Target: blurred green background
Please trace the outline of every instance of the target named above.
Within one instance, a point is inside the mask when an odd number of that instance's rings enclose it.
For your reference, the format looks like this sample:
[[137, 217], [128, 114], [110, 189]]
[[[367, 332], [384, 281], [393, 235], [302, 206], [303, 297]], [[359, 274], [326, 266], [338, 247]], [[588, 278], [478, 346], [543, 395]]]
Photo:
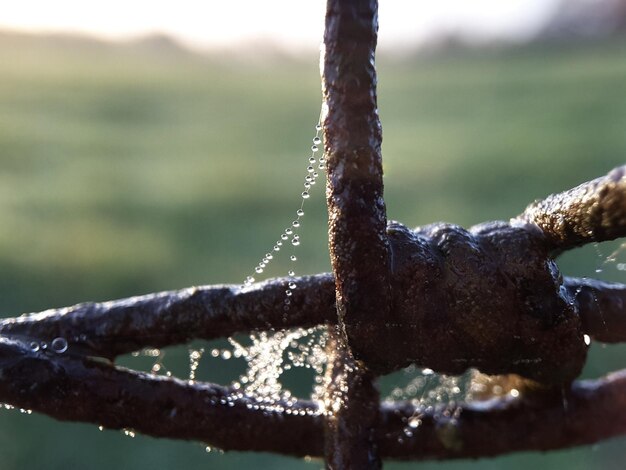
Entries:
[[[320, 104], [318, 61], [315, 53], [295, 58], [258, 50], [247, 54], [201, 56], [182, 49], [162, 37], [120, 45], [67, 37], [36, 37], [0, 33], [0, 316], [8, 316], [91, 300], [104, 300], [199, 284], [240, 283], [272, 245], [299, 207], [301, 185]], [[442, 220], [468, 226], [485, 220], [512, 218], [533, 200], [606, 173], [626, 158], [626, 40], [615, 39], [584, 43], [555, 43], [483, 50], [453, 50], [433, 55], [379, 60], [379, 104], [384, 133], [385, 194], [389, 217], [414, 226]], [[116, 431], [99, 432], [96, 426], [57, 422], [45, 417], [0, 410], [0, 469], [141, 469], [320, 468], [322, 463], [262, 454], [205, 452], [201, 444], [138, 437], [131, 439]], [[545, 454], [529, 453], [486, 460], [420, 464], [422, 468], [624, 468], [626, 438], [587, 447]], [[319, 183], [306, 207], [297, 272], [329, 271], [324, 200]], [[606, 258], [619, 244], [593, 246], [566, 255], [560, 264], [564, 273], [626, 282], [626, 275]], [[626, 348], [593, 346], [585, 376], [594, 377], [626, 366]], [[166, 360], [185, 374], [186, 351], [174, 349]], [[213, 380], [229, 380], [228, 363], [216, 363], [217, 370], [203, 372]], [[282, 274], [287, 268], [285, 260], [278, 259], [270, 275]], [[388, 463], [385, 468], [410, 469], [418, 463]]]

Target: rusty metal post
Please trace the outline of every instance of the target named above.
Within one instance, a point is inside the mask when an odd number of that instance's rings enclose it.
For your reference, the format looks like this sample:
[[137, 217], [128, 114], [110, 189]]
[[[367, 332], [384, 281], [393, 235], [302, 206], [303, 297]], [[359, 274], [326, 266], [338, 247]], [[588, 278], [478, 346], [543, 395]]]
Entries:
[[378, 394], [373, 373], [365, 366], [381, 335], [381, 325], [388, 314], [390, 301], [389, 264], [389, 251], [386, 233], [386, 216], [383, 193], [381, 145], [382, 136], [377, 107], [374, 55], [377, 39], [377, 0], [328, 0], [325, 26], [322, 79], [324, 98], [328, 113], [323, 121], [328, 178], [326, 191], [329, 214], [329, 246], [335, 280], [339, 324], [331, 345], [326, 401], [327, 422], [326, 433], [326, 466], [335, 469], [372, 469], [381, 467], [374, 441], [374, 430], [378, 417]]

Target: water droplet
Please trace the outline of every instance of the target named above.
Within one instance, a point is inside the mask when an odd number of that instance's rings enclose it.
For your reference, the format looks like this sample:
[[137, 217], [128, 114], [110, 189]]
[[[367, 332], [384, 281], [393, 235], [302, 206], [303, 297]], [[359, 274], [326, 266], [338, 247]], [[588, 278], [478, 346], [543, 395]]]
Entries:
[[316, 172], [313, 172], [313, 177], [316, 178], [320, 175]]
[[292, 270], [289, 270], [288, 272], [288, 276], [294, 276], [295, 274], [296, 273]]
[[293, 262], [297, 261], [297, 257], [295, 255], [291, 255], [290, 258], [291, 261]]
[[99, 427], [98, 425], [98, 430], [102, 432], [104, 430], [104, 426], [100, 425]]
[[325, 165], [322, 163], [321, 162], [318, 166], [318, 167], [320, 170], [324, 170], [325, 169]]
[[294, 293], [290, 290], [286, 290], [285, 293], [288, 296], [292, 296], [293, 294]]
[[314, 172], [314, 167], [310, 165], [307, 168], [307, 172], [312, 173]]
[[318, 145], [321, 143], [321, 139], [317, 136], [313, 138], [313, 144]]
[[417, 417], [412, 417], [411, 419], [410, 417], [408, 424], [410, 428], [416, 429], [421, 423], [421, 419], [420, 419]]
[[280, 251], [280, 247], [277, 245], [276, 244], [273, 248], [273, 250], [277, 252]]
[[294, 220], [292, 223], [292, 225], [295, 229], [296, 228], [300, 227], [300, 224], [298, 220]]
[[297, 215], [300, 217], [302, 217], [304, 215], [304, 211], [302, 209], [298, 209], [297, 211]]
[[260, 274], [264, 272], [263, 268], [262, 268], [258, 266], [255, 268], [255, 272], [258, 274]]
[[232, 355], [231, 351], [227, 350], [223, 350], [221, 355], [223, 359], [227, 360], [231, 358], [232, 356]]
[[305, 181], [310, 183], [311, 182], [315, 179], [312, 176], [308, 175], [305, 177]]
[[259, 265], [259, 267], [264, 268], [266, 265], [266, 263], [264, 262], [260, 262]]
[[310, 196], [308, 192], [309, 191], [306, 191], [302, 192], [302, 198], [304, 199], [308, 199]]
[[293, 234], [293, 230], [290, 228], [288, 228], [285, 230], [285, 234], [289, 235]]
[[290, 289], [295, 289], [297, 286], [298, 285], [294, 282], [290, 282], [288, 285]]
[[591, 337], [589, 335], [585, 334], [583, 337], [585, 343], [588, 347], [591, 343]]
[[30, 342], [29, 347], [32, 351], [36, 352], [39, 351], [40, 347], [38, 343], [33, 341], [34, 342]]
[[273, 255], [271, 253], [267, 253], [265, 256], [266, 259], [269, 260], [273, 259]]
[[246, 279], [246, 284], [251, 284], [255, 282], [255, 278], [251, 276], [248, 276]]
[[317, 162], [315, 161], [317, 161], [315, 157], [310, 157], [309, 159], [309, 163], [313, 164]]
[[310, 190], [311, 184], [312, 183], [305, 183], [304, 186], [304, 188], [308, 190], [309, 188]]
[[294, 237], [291, 241], [292, 245], [294, 246], [298, 246], [300, 243], [299, 238]]
[[[280, 247], [281, 246], [283, 245], [282, 241], [277, 241], [276, 245]], [[285, 239], [286, 240], [288, 237], [285, 238]]]
[[313, 152], [317, 152], [319, 149], [317, 145], [313, 145], [312, 144], [311, 149]]
[[317, 124], [315, 128], [316, 128], [317, 131], [321, 130], [322, 128], [321, 124]]

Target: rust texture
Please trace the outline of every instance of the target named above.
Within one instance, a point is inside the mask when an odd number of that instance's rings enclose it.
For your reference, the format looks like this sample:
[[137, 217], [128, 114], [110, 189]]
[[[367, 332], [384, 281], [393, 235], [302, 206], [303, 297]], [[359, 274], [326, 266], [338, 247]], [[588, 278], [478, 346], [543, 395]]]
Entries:
[[366, 469], [381, 468], [381, 461], [375, 436], [379, 418], [379, 393], [372, 373], [354, 360], [340, 330], [332, 331], [330, 340], [328, 344], [329, 360], [324, 383], [325, 395], [324, 399], [325, 429], [325, 459], [327, 467], [333, 469]]
[[[562, 277], [540, 230], [532, 224], [489, 222], [467, 230], [451, 224], [436, 224], [411, 230], [393, 221], [388, 227], [391, 261], [392, 313], [395, 319], [373, 318], [378, 329], [391, 332], [389, 341], [379, 338], [370, 354], [376, 354], [379, 370], [382, 363], [388, 372], [413, 364], [443, 372], [460, 373], [470, 367], [492, 374], [515, 373], [546, 384], [562, 385], [576, 377], [584, 361], [586, 349], [584, 333], [597, 341], [609, 343], [626, 341], [626, 285]], [[337, 324], [333, 275], [323, 274], [298, 278], [289, 315], [283, 316], [284, 289], [288, 279], [275, 279], [247, 288], [236, 286], [197, 287], [102, 303], [90, 303], [13, 318], [0, 320], [0, 335], [23, 340], [51, 341], [55, 337], [66, 337], [71, 353], [114, 359], [117, 355], [148, 347], [161, 347], [178, 344], [194, 339], [211, 339], [239, 333], [276, 328], [307, 327], [319, 324]]]
[[[258, 402], [219, 385], [185, 381], [116, 368], [109, 364], [70, 355], [33, 351], [23, 342], [0, 338], [0, 400], [63, 420], [87, 422], [113, 429], [131, 429], [150, 436], [201, 441], [226, 450], [246, 450], [272, 452], [296, 456], [322, 456], [324, 449], [324, 419], [316, 403], [305, 401], [278, 403], [272, 412], [255, 407]], [[565, 396], [551, 391], [513, 398], [508, 397], [470, 404], [433, 409], [416, 407], [406, 402], [382, 404], [373, 440], [382, 458], [411, 460], [475, 458], [520, 451], [557, 449], [592, 443], [626, 433], [626, 370], [601, 379], [575, 382]], [[412, 418], [420, 419], [416, 428], [408, 425]], [[406, 429], [411, 429], [412, 437], [407, 436]]]
[[604, 282], [591, 279], [566, 278], [564, 283], [580, 315], [582, 321], [583, 331], [595, 340], [605, 343], [611, 343], [626, 342], [626, 287], [621, 284]]
[[412, 231], [397, 223], [389, 224], [389, 236], [392, 248], [393, 310], [396, 321], [384, 325], [390, 332], [390, 343], [378, 346], [379, 361], [385, 357], [389, 372], [413, 363], [424, 364], [440, 373], [459, 374], [471, 366], [488, 374], [515, 373], [547, 385], [557, 385], [570, 382], [578, 376], [584, 364], [587, 348], [583, 335], [582, 323], [575, 304], [562, 285], [563, 281], [555, 262], [550, 258], [541, 233], [529, 227], [518, 227], [502, 222], [490, 222], [467, 230], [451, 224], [435, 224]]
[[326, 196], [329, 215], [329, 249], [336, 287], [338, 326], [336, 337], [329, 347], [330, 361], [326, 387], [328, 401], [325, 454], [326, 467], [330, 469], [376, 469], [382, 466], [373, 437], [379, 401], [374, 375], [369, 370], [377, 368], [377, 354], [370, 354], [376, 350], [380, 336], [387, 334], [379, 325], [389, 314], [391, 295], [390, 289], [389, 248], [386, 233], [386, 212], [383, 197], [383, 178], [381, 148], [382, 132], [377, 110], [375, 55], [378, 25], [378, 2], [374, 0], [328, 0], [325, 27], [322, 63], [322, 90], [327, 113], [323, 120], [327, 175]]
[[299, 288], [294, 290], [291, 299], [293, 307], [286, 316], [283, 311], [286, 287], [290, 279], [274, 279], [248, 287], [230, 285], [195, 287], [100, 303], [85, 303], [66, 308], [54, 309], [39, 313], [0, 320], [0, 335], [27, 340], [50, 341], [57, 337], [65, 337], [69, 344], [70, 352], [112, 359], [119, 355], [139, 350], [145, 347], [162, 347], [185, 343], [193, 339], [212, 339], [230, 336], [237, 333], [276, 328], [306, 327], [336, 321], [334, 282], [330, 273], [313, 276], [304, 276], [297, 279]]
[[626, 236], [626, 167], [622, 166], [615, 169], [607, 175], [582, 184], [566, 192], [555, 194], [545, 199], [531, 204], [517, 220], [537, 225], [543, 232], [552, 249], [558, 252], [593, 242], [600, 242]]
[[[236, 286], [208, 286], [102, 303], [91, 303], [0, 321], [0, 402], [44, 413], [61, 420], [82, 421], [117, 429], [126, 427], [152, 436], [199, 440], [226, 450], [268, 451], [298, 456], [324, 456], [328, 469], [380, 469], [382, 459], [447, 459], [489, 456], [518, 451], [555, 449], [591, 443], [626, 433], [626, 370], [595, 381], [574, 381], [583, 367], [587, 350], [585, 334], [600, 342], [626, 342], [625, 285], [562, 277], [554, 258], [565, 250], [626, 235], [626, 167], [617, 168], [605, 176], [530, 205], [523, 214], [507, 222], [490, 222], [467, 229], [443, 222], [411, 230], [396, 222], [387, 224], [383, 194], [380, 121], [377, 112], [374, 58], [377, 36], [377, 2], [373, 0], [328, 0], [322, 74], [324, 99], [328, 112], [323, 121], [328, 174], [329, 242], [333, 273], [299, 278], [288, 316], [283, 311], [286, 279], [277, 279], [247, 288]], [[322, 404], [299, 400], [265, 405], [253, 397], [219, 385], [156, 376], [122, 369], [111, 362], [116, 356], [148, 346], [163, 347], [199, 338], [212, 339], [244, 332], [319, 325], [330, 325], [329, 358]], [[511, 395], [445, 408], [418, 408], [409, 403], [379, 403], [376, 377], [412, 364], [455, 375], [473, 367], [489, 374], [517, 374], [521, 385], [517, 399]], [[60, 336], [70, 345], [62, 354], [40, 347]]]
[[381, 145], [382, 135], [377, 109], [374, 55], [377, 37], [377, 2], [370, 0], [329, 0], [327, 8], [322, 80], [324, 99], [328, 112], [323, 124], [328, 176], [326, 194], [329, 213], [329, 246], [336, 286], [340, 322], [345, 331], [349, 345], [356, 358], [366, 360], [371, 368], [375, 367], [377, 357], [371, 357], [370, 350], [376, 347], [378, 336], [383, 333], [379, 327], [381, 320], [387, 316], [390, 304], [389, 251], [386, 230], [386, 216], [383, 193]]

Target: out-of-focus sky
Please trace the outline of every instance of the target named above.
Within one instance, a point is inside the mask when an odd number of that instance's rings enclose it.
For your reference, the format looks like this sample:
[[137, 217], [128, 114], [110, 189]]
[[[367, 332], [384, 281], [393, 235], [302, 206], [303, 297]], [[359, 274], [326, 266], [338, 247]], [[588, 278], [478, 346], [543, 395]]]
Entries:
[[[4, 2], [0, 11], [0, 28], [42, 32], [77, 32], [117, 39], [155, 33], [167, 33], [189, 46], [201, 48], [230, 47], [266, 39], [285, 49], [298, 49], [304, 47], [318, 47], [322, 34], [325, 0], [182, 0], [172, 1], [150, 0], [20, 0]], [[380, 0], [380, 47], [413, 47], [434, 36], [458, 31], [478, 41], [495, 38], [516, 39], [530, 35], [545, 21], [559, 0]]]

